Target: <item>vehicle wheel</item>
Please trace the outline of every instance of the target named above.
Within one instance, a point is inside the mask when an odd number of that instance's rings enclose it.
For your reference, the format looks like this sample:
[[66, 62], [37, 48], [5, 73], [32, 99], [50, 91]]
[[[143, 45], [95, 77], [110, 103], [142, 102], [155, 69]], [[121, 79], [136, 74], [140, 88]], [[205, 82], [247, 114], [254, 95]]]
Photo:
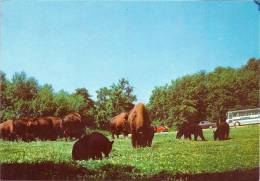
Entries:
[[240, 126], [240, 124], [241, 123], [237, 122], [236, 121], [235, 126]]

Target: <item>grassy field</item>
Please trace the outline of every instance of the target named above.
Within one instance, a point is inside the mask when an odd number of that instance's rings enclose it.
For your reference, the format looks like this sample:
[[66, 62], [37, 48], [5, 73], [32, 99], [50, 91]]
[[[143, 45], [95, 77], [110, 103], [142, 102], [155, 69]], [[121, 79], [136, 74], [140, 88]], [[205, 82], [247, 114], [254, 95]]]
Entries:
[[208, 141], [204, 142], [200, 141], [178, 140], [174, 139], [176, 134], [172, 132], [165, 134], [156, 134], [151, 148], [132, 149], [130, 138], [122, 138], [116, 139], [111, 153], [109, 159], [82, 161], [73, 161], [71, 157], [71, 150], [74, 142], [58, 141], [40, 141], [27, 143], [23, 142], [16, 142], [0, 141], [1, 178], [4, 179], [111, 179], [138, 179], [177, 180], [220, 180], [258, 180], [259, 156], [259, 129], [258, 125], [249, 126], [234, 128], [231, 129], [230, 140], [224, 141], [213, 141], [212, 130], [205, 130], [204, 135]]

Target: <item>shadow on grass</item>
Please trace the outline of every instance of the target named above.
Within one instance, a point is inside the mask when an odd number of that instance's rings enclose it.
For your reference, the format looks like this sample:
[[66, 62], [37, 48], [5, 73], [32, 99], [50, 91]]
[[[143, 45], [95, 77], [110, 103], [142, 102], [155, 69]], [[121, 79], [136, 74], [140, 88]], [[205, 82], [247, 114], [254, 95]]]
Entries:
[[163, 171], [159, 173], [148, 178], [148, 179], [153, 180], [172, 180], [191, 181], [233, 181], [231, 180], [238, 181], [258, 181], [259, 179], [259, 168], [252, 168], [254, 169], [237, 170], [224, 172], [210, 173], [190, 174], [173, 174], [166, 172]]
[[0, 173], [1, 179], [8, 180], [73, 180], [98, 179], [115, 180], [119, 180], [126, 179], [131, 180], [135, 179], [140, 180], [171, 180], [194, 181], [219, 181], [217, 180], [226, 181], [232, 180], [241, 181], [253, 181], [259, 179], [259, 168], [250, 169], [246, 170], [238, 170], [226, 172], [218, 173], [214, 173], [188, 174], [174, 174], [167, 172], [163, 171], [157, 174], [149, 176], [141, 176], [140, 170], [139, 170], [134, 167], [130, 166], [116, 165], [108, 164], [101, 167], [97, 170], [88, 169], [83, 167], [78, 167], [68, 164], [56, 164], [52, 162], [43, 162], [45, 163], [29, 164], [25, 163], [5, 164], [7, 163], [1, 164], [1, 171]]

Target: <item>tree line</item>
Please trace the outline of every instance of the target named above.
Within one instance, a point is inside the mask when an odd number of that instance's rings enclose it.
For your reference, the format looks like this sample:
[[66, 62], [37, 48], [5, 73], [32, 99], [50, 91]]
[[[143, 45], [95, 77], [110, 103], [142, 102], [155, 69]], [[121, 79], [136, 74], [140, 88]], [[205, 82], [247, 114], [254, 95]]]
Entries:
[[194, 122], [198, 122], [204, 120], [208, 120], [212, 122], [225, 121], [227, 111], [240, 109], [255, 108], [259, 106], [259, 86], [260, 64], [260, 59], [253, 58], [248, 60], [247, 64], [239, 68], [223, 67], [216, 67], [213, 71], [206, 73], [204, 70], [194, 74], [187, 75], [172, 81], [170, 83], [163, 86], [157, 87], [153, 90], [148, 105], [150, 111], [150, 115], [153, 120], [157, 120], [157, 123], [171, 126], [185, 121]]
[[[260, 59], [250, 59], [242, 68], [218, 67], [213, 71], [208, 73], [203, 71], [193, 74], [184, 76], [172, 81], [168, 84], [159, 87], [155, 87], [147, 105], [152, 120], [154, 120], [154, 124], [161, 124], [169, 126], [186, 121], [198, 121], [207, 119], [213, 122], [224, 119], [227, 111], [233, 109], [238, 109], [253, 108], [258, 106], [259, 98], [259, 71]], [[96, 91], [97, 97], [94, 101], [86, 88], [77, 88], [73, 93], [69, 93], [63, 90], [56, 92], [50, 84], [39, 85], [36, 79], [32, 77], [28, 77], [25, 72], [15, 73], [11, 79], [7, 79], [5, 74], [2, 70], [0, 73], [0, 121], [2, 122], [8, 119], [16, 119], [30, 117], [53, 116], [63, 117], [72, 112], [79, 112], [88, 127], [103, 129], [109, 129], [109, 122], [111, 118], [122, 112], [131, 110], [136, 100], [136, 96], [133, 92], [134, 88], [130, 85], [129, 81], [123, 78], [117, 82], [108, 87], [103, 87]]]

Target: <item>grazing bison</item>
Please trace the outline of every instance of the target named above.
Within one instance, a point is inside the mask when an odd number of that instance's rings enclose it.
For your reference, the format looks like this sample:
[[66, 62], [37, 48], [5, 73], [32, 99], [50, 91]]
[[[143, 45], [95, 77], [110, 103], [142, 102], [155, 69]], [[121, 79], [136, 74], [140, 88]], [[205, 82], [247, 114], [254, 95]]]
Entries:
[[33, 121], [33, 119], [29, 118], [23, 118], [15, 120], [13, 122], [13, 131], [16, 137], [16, 139], [22, 139], [24, 141], [30, 141], [34, 139], [33, 133], [30, 130], [30, 126]]
[[72, 156], [73, 160], [87, 160], [92, 158], [93, 159], [102, 159], [102, 153], [106, 156], [104, 157], [108, 157], [110, 152], [111, 152], [113, 143], [115, 141], [109, 141], [109, 139], [102, 134], [97, 132], [94, 132], [89, 135], [86, 135], [81, 138], [77, 141], [75, 143], [73, 146], [72, 152]]
[[76, 113], [70, 113], [63, 118], [62, 123], [63, 128], [64, 132], [64, 135], [67, 141], [67, 138], [79, 138], [83, 135], [85, 134], [85, 126], [82, 121], [81, 118], [80, 114]]
[[220, 123], [217, 127], [216, 131], [214, 131], [214, 140], [216, 141], [217, 139], [222, 140], [227, 140], [229, 137], [229, 131], [230, 127], [229, 129], [229, 124], [225, 122], [221, 122], [223, 123]]
[[117, 135], [117, 138], [119, 138], [120, 133], [123, 133], [125, 137], [128, 134], [125, 128], [127, 123], [128, 115], [128, 113], [124, 112], [112, 118], [112, 120], [110, 122], [110, 129], [112, 134], [112, 138], [114, 139], [114, 135]]
[[197, 141], [198, 136], [204, 141], [206, 141], [203, 135], [203, 132], [201, 127], [197, 124], [185, 122], [183, 124], [179, 126], [178, 131], [176, 137], [178, 139], [180, 139], [183, 135], [185, 139], [186, 138], [189, 138], [191, 141], [191, 136], [193, 133], [194, 137], [194, 140]]
[[137, 140], [137, 141], [139, 144], [139, 146], [144, 147], [151, 147], [153, 138], [154, 136], [155, 131], [156, 133], [156, 128], [152, 126], [150, 126], [148, 127], [143, 129], [139, 129]]
[[35, 136], [42, 140], [54, 140], [56, 139], [52, 120], [47, 117], [41, 117], [36, 119], [30, 124], [30, 128]]
[[8, 120], [0, 124], [0, 138], [4, 139], [5, 140], [14, 140], [15, 138], [15, 136], [13, 130], [13, 120]]
[[132, 141], [132, 145], [134, 148], [142, 146], [151, 146], [152, 141], [154, 132], [150, 125], [150, 121], [148, 113], [143, 103], [138, 103], [140, 104], [135, 105], [133, 109], [130, 111], [127, 122], [127, 127], [129, 131], [132, 135], [131, 137]]
[[51, 117], [47, 117], [47, 119], [50, 119], [52, 123], [53, 127], [53, 137], [57, 139], [58, 137], [62, 137], [63, 135], [63, 130], [62, 119], [57, 117], [55, 117], [49, 116]]

